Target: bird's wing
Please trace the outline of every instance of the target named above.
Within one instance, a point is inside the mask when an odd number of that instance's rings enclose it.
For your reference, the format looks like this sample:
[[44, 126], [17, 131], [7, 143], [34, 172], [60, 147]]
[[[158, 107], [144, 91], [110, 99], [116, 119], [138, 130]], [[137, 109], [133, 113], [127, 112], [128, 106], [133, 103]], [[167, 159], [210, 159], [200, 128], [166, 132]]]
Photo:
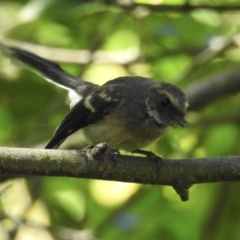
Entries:
[[97, 87], [90, 93], [84, 98], [76, 104], [64, 118], [58, 127], [51, 141], [47, 144], [46, 149], [57, 148], [68, 136], [72, 134], [78, 130], [96, 122], [104, 118], [104, 116], [109, 114], [114, 108], [121, 104], [121, 98], [123, 98], [123, 86], [120, 85], [116, 87], [114, 84], [107, 84], [101, 87]]
[[47, 149], [58, 148], [67, 137], [79, 129], [86, 127], [89, 124], [87, 120], [91, 114], [90, 110], [86, 108], [85, 108], [83, 99], [77, 103], [64, 118], [60, 124], [57, 128], [52, 139], [50, 141], [46, 146], [45, 148]]

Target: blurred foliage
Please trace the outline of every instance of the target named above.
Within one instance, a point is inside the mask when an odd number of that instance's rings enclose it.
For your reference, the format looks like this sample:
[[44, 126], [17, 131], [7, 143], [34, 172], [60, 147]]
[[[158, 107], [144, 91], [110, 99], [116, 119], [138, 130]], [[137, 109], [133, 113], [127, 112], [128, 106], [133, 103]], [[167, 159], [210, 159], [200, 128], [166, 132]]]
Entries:
[[[179, 10], [165, 12], [156, 10], [152, 12], [145, 8], [137, 8], [131, 12], [127, 7], [121, 7], [117, 1], [37, 0], [0, 0], [0, 37], [40, 45], [76, 50], [87, 50], [92, 53], [102, 50], [104, 62], [91, 61], [85, 64], [74, 64], [69, 60], [61, 63], [62, 67], [71, 73], [88, 81], [93, 81], [100, 84], [115, 77], [126, 75], [140, 75], [170, 82], [184, 89], [198, 82], [209, 79], [216, 74], [221, 74], [230, 69], [239, 66], [239, 53], [240, 1], [230, 1], [239, 11], [227, 12], [199, 9], [187, 12]], [[33, 177], [26, 179], [17, 179], [1, 183], [0, 232], [0, 239], [101, 239], [108, 240], [125, 238], [134, 240], [147, 239], [193, 240], [202, 239], [240, 239], [240, 192], [239, 183], [194, 185], [190, 191], [190, 200], [183, 203], [170, 187], [152, 186], [82, 179]], [[48, 141], [61, 119], [68, 110], [65, 91], [47, 82], [28, 70], [17, 67], [4, 57], [0, 55], [0, 146], [27, 147], [44, 147], [44, 143]], [[239, 127], [240, 93], [219, 99], [200, 110], [189, 112], [187, 119], [189, 123], [185, 129], [176, 129], [160, 141], [148, 148], [167, 158], [174, 158], [236, 155], [240, 154], [240, 134]], [[122, 64], [107, 57], [107, 53], [125, 52], [136, 57], [129, 61], [123, 53]], [[196, 4], [226, 5], [230, 3], [226, 0], [216, 1], [190, 1]], [[167, 0], [166, 4], [185, 4], [183, 0]], [[134, 1], [140, 3], [160, 4], [161, 1]], [[218, 47], [225, 39], [230, 43], [224, 48]]]

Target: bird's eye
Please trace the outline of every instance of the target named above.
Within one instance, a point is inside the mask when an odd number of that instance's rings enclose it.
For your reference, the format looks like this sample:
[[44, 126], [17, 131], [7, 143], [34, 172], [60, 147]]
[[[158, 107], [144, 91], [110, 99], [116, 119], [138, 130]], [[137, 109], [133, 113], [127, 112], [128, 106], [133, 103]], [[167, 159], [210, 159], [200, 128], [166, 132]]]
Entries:
[[166, 97], [164, 97], [161, 101], [161, 105], [165, 107], [168, 106], [169, 106], [170, 102], [170, 100]]

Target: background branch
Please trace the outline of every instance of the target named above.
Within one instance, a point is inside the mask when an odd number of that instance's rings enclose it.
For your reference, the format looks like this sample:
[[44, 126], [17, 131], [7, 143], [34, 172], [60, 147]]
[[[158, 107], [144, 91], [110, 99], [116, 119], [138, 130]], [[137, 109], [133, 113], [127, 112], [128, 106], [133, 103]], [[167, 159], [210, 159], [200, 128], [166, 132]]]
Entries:
[[[132, 62], [138, 58], [139, 53], [135, 52], [135, 56], [130, 50], [111, 52], [103, 51], [98, 51], [92, 52], [89, 50], [74, 50], [55, 48], [17, 41], [9, 39], [2, 39], [1, 42], [7, 45], [11, 45], [26, 49], [52, 61], [62, 62], [87, 64], [91, 61], [101, 63], [122, 64], [126, 64]], [[222, 96], [232, 94], [238, 93], [240, 90], [240, 72], [238, 68], [232, 68], [223, 74], [222, 72], [190, 86], [190, 87], [185, 90], [186, 95], [189, 100], [189, 110], [195, 110], [199, 109], [203, 107], [207, 104]], [[208, 52], [208, 56], [203, 56], [195, 58], [197, 59], [202, 58], [196, 62], [200, 62], [205, 61], [218, 52], [209, 53], [210, 50], [206, 51]], [[232, 42], [227, 40], [224, 49], [230, 44], [231, 46]]]
[[114, 64], [128, 64], [134, 61], [138, 58], [140, 54], [137, 48], [129, 48], [125, 50], [114, 51], [94, 50], [86, 49], [78, 50], [58, 48], [46, 46], [43, 46], [26, 42], [14, 40], [6, 38], [1, 38], [1, 43], [5, 44], [5, 45], [18, 47], [27, 50], [52, 61], [68, 63], [79, 64], [87, 64], [91, 62], [105, 64], [103, 63]]
[[219, 74], [190, 86], [190, 87], [185, 90], [185, 92], [189, 101], [189, 110], [195, 110], [199, 109], [203, 107], [210, 102], [211, 102], [225, 95], [234, 94], [238, 93], [240, 90], [240, 71], [237, 69], [233, 69], [230, 71], [228, 71], [224, 73], [219, 73]]
[[160, 5], [152, 4], [142, 4], [133, 3], [129, 4], [119, 4], [120, 7], [125, 10], [134, 10], [139, 7], [145, 7], [153, 12], [163, 12], [167, 11], [176, 12], [188, 12], [196, 10], [203, 9], [212, 10], [220, 12], [231, 11], [238, 11], [240, 10], [240, 6], [238, 5], [209, 5], [205, 4], [193, 5], [188, 4], [178, 5], [158, 4]]

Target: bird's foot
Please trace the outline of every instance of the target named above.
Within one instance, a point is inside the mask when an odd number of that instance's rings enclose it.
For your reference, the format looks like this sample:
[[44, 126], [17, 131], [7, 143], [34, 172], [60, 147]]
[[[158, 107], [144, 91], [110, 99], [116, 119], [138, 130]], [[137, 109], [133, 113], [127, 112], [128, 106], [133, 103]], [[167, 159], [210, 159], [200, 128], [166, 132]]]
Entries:
[[104, 162], [109, 162], [114, 164], [114, 166], [116, 165], [116, 161], [115, 154], [120, 154], [119, 150], [117, 149], [112, 149], [104, 142], [100, 143], [99, 143], [93, 146], [89, 146], [84, 149], [83, 149], [86, 154], [86, 159], [87, 161], [91, 161], [96, 160]]

